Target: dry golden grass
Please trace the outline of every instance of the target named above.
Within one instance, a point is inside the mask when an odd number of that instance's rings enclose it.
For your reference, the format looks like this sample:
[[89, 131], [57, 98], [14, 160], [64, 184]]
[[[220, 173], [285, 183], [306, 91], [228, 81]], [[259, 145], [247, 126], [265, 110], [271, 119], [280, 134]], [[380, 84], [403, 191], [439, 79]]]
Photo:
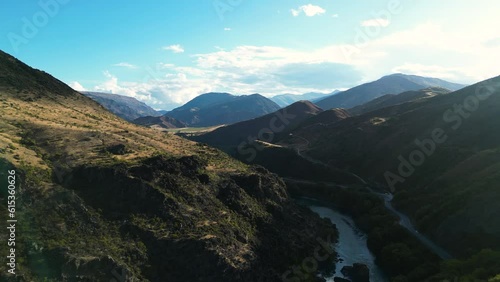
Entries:
[[[210, 160], [210, 169], [216, 171], [229, 171], [231, 167], [244, 168], [242, 164], [238, 163], [219, 151], [202, 147], [196, 143], [171, 134], [163, 133], [156, 130], [135, 125], [119, 118], [109, 112], [92, 100], [76, 92], [68, 97], [49, 93], [40, 96], [29, 93], [20, 94], [11, 89], [0, 89], [0, 149], [4, 151], [6, 159], [16, 165], [26, 164], [32, 166], [47, 169], [50, 165], [46, 160], [52, 156], [63, 157], [65, 163], [69, 166], [77, 166], [83, 164], [97, 164], [112, 163], [118, 161], [134, 162], [158, 154], [166, 154], [172, 156], [201, 155]], [[124, 144], [128, 150], [127, 154], [118, 156], [105, 153], [104, 149], [115, 144]], [[34, 146], [27, 145], [22, 140], [23, 136], [34, 142]]]

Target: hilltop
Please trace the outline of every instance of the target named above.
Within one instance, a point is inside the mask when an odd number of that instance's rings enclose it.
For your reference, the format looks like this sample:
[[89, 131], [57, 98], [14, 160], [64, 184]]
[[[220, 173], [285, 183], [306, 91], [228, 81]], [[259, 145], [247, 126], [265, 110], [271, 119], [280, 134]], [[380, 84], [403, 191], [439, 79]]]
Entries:
[[225, 148], [231, 150], [237, 147], [242, 143], [250, 143], [257, 139], [265, 140], [272, 143], [275, 135], [284, 134], [305, 120], [322, 112], [322, 110], [312, 103], [308, 101], [299, 101], [287, 107], [272, 113], [253, 119], [237, 123], [219, 128], [213, 131], [194, 138], [197, 141], [206, 143], [219, 148]]
[[255, 118], [281, 109], [278, 105], [269, 99], [259, 94], [237, 96], [226, 93], [208, 93], [198, 96], [184, 105], [171, 111], [166, 113], [165, 116], [174, 118], [185, 123], [190, 127], [203, 127], [234, 123]]
[[349, 109], [349, 112], [353, 114], [353, 115], [357, 115], [380, 109], [391, 106], [413, 101], [420, 99], [430, 98], [438, 95], [442, 95], [449, 94], [451, 91], [447, 89], [439, 87], [431, 87], [420, 90], [414, 91], [409, 91], [394, 95], [395, 94], [388, 94], [375, 99], [362, 105]]

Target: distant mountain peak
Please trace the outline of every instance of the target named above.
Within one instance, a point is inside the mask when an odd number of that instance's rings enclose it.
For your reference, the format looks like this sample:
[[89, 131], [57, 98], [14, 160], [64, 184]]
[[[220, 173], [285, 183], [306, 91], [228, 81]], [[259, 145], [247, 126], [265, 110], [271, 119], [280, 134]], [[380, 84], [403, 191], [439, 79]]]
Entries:
[[324, 109], [339, 107], [344, 108], [352, 108], [361, 105], [384, 95], [401, 93], [407, 91], [414, 91], [424, 89], [430, 87], [442, 87], [454, 91], [466, 87], [463, 85], [446, 81], [436, 78], [397, 73], [395, 74], [387, 75], [377, 80], [357, 86], [345, 91], [328, 97], [316, 103], [319, 106]]
[[191, 127], [202, 127], [234, 123], [258, 117], [275, 111], [280, 108], [277, 104], [260, 94], [243, 95], [239, 96], [227, 93], [222, 93], [212, 92], [199, 95], [184, 105], [166, 113], [167, 116], [172, 117], [186, 124]]

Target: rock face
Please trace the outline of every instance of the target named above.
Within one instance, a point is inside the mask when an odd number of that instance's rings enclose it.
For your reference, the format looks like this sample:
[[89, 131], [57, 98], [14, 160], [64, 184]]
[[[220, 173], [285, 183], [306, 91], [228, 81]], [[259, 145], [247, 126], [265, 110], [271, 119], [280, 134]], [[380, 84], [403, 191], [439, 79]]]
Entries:
[[[283, 182], [265, 169], [256, 167], [248, 174], [237, 173], [229, 174], [221, 179], [210, 177], [205, 170], [207, 163], [197, 157], [185, 157], [174, 159], [156, 157], [145, 160], [141, 165], [130, 168], [119, 166], [106, 168], [96, 167], [82, 167], [65, 175], [61, 184], [75, 191], [91, 209], [101, 210], [104, 217], [113, 222], [120, 222], [120, 233], [125, 237], [144, 244], [146, 252], [144, 257], [135, 251], [129, 255], [145, 260], [136, 264], [144, 264], [145, 269], [131, 274], [150, 281], [276, 281], [296, 259], [311, 256], [315, 247], [315, 237], [327, 238], [332, 244], [336, 239], [336, 232], [328, 223], [317, 219], [314, 215], [290, 201]], [[96, 259], [85, 268], [74, 270], [79, 275], [84, 275], [86, 269], [106, 263], [106, 258]], [[61, 270], [60, 275], [71, 272]], [[311, 280], [315, 273], [309, 273]], [[330, 263], [335, 258], [332, 253]], [[125, 264], [124, 268], [134, 268]]]
[[369, 273], [369, 269], [366, 265], [357, 263], [356, 263], [352, 265], [354, 266], [347, 266], [343, 267], [341, 271], [343, 275], [349, 278], [353, 282], [369, 282], [369, 277], [370, 277]]

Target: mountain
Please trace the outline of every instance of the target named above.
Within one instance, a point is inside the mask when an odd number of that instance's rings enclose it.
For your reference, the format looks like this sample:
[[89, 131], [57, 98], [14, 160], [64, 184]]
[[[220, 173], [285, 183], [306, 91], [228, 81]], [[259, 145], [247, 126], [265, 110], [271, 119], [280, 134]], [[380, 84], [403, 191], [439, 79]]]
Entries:
[[[332, 271], [324, 266], [333, 264], [337, 256], [330, 247], [337, 241], [337, 233], [333, 225], [292, 201], [282, 180], [262, 167], [247, 166], [210, 147], [129, 123], [106, 110], [97, 103], [44, 72], [33, 69], [9, 55], [0, 51], [0, 178], [4, 180], [0, 188], [0, 218], [4, 221], [15, 218], [16, 243], [15, 248], [16, 277], [11, 276], [6, 270], [11, 267], [5, 263], [0, 266], [0, 281], [279, 281], [282, 274], [313, 255], [320, 239], [325, 243], [321, 255], [328, 254], [324, 264], [305, 274], [303, 281], [315, 281], [318, 271]], [[8, 187], [7, 179], [17, 192], [15, 216], [9, 216], [7, 208]], [[9, 233], [1, 232], [0, 239], [8, 243]], [[7, 256], [13, 251], [2, 246], [2, 251]]]
[[149, 127], [153, 126], [157, 126], [157, 127], [169, 129], [174, 128], [184, 128], [188, 126], [183, 122], [177, 120], [173, 118], [166, 116], [152, 117], [154, 116], [147, 116], [145, 117], [141, 117], [134, 120], [133, 123], [140, 125]]
[[[422, 99], [376, 110], [332, 124], [319, 127], [313, 134], [304, 135], [309, 141], [303, 154], [341, 169], [349, 170], [366, 179], [392, 189], [395, 193], [394, 204], [413, 219], [421, 231], [455, 255], [463, 258], [475, 254], [479, 255], [482, 249], [500, 250], [500, 221], [493, 215], [499, 213], [500, 186], [500, 125], [499, 121], [500, 95], [500, 77], [496, 77], [451, 93]], [[304, 128], [297, 128], [279, 144], [297, 144], [304, 141], [293, 139]]]
[[[377, 263], [392, 281], [449, 281], [453, 280], [476, 281], [495, 281], [494, 277], [500, 277], [500, 222], [495, 215], [499, 213], [500, 189], [500, 122], [498, 124], [500, 103], [500, 76], [451, 93], [413, 100], [328, 123], [321, 117], [326, 111], [307, 119], [285, 135], [277, 135], [271, 144], [253, 148], [256, 155], [251, 160], [286, 178], [290, 190], [295, 196], [322, 199], [351, 216], [359, 228], [367, 234], [367, 245], [377, 259]], [[360, 181], [356, 184], [344, 174], [349, 174]], [[405, 96], [412, 97], [420, 96], [408, 92]], [[413, 230], [403, 227], [414, 224]]]
[[128, 121], [132, 121], [140, 117], [151, 116], [158, 116], [161, 114], [156, 111], [144, 103], [139, 101], [135, 98], [121, 95], [104, 93], [94, 92], [80, 92], [89, 97], [100, 104], [107, 109], [118, 116]]
[[319, 97], [309, 100], [312, 102], [316, 104], [318, 102], [328, 97], [330, 97], [342, 92], [343, 91], [338, 90], [334, 90], [334, 91], [328, 94], [327, 95], [326, 97], [322, 96], [324, 97]]
[[312, 102], [314, 100], [319, 98], [323, 98], [327, 95], [323, 93], [319, 93], [311, 92], [312, 93], [307, 93], [299, 95], [300, 94], [287, 94], [277, 95], [271, 98], [271, 100], [278, 104], [281, 107], [286, 107], [296, 102], [303, 100], [307, 100]]
[[439, 87], [431, 87], [420, 90], [404, 92], [396, 95], [392, 94], [388, 94], [375, 99], [362, 105], [349, 109], [349, 112], [354, 115], [358, 115], [379, 109], [386, 107], [395, 105], [420, 99], [428, 98], [433, 97], [439, 95], [449, 94], [451, 91], [447, 89]]
[[190, 127], [202, 127], [226, 124], [230, 124], [258, 117], [281, 109], [277, 104], [261, 95], [257, 94], [240, 96], [237, 96], [226, 93], [209, 93], [198, 96], [184, 105], [167, 113], [166, 116], [174, 118], [185, 123]]
[[376, 81], [360, 85], [345, 91], [326, 98], [315, 103], [323, 109], [340, 108], [352, 108], [387, 94], [396, 94], [408, 91], [415, 91], [430, 87], [440, 87], [452, 90], [453, 91], [463, 88], [465, 85], [458, 84], [449, 82], [435, 78], [422, 77], [413, 75], [397, 74], [391, 74], [393, 75], [386, 76]]
[[266, 140], [271, 143], [274, 135], [287, 132], [303, 121], [322, 112], [320, 108], [308, 101], [299, 101], [285, 108], [281, 109], [276, 112], [253, 119], [233, 124], [219, 128], [213, 131], [200, 136], [194, 137], [196, 141], [202, 142], [216, 147], [223, 148], [229, 147], [233, 148], [237, 147], [240, 143], [250, 142], [256, 139]]

